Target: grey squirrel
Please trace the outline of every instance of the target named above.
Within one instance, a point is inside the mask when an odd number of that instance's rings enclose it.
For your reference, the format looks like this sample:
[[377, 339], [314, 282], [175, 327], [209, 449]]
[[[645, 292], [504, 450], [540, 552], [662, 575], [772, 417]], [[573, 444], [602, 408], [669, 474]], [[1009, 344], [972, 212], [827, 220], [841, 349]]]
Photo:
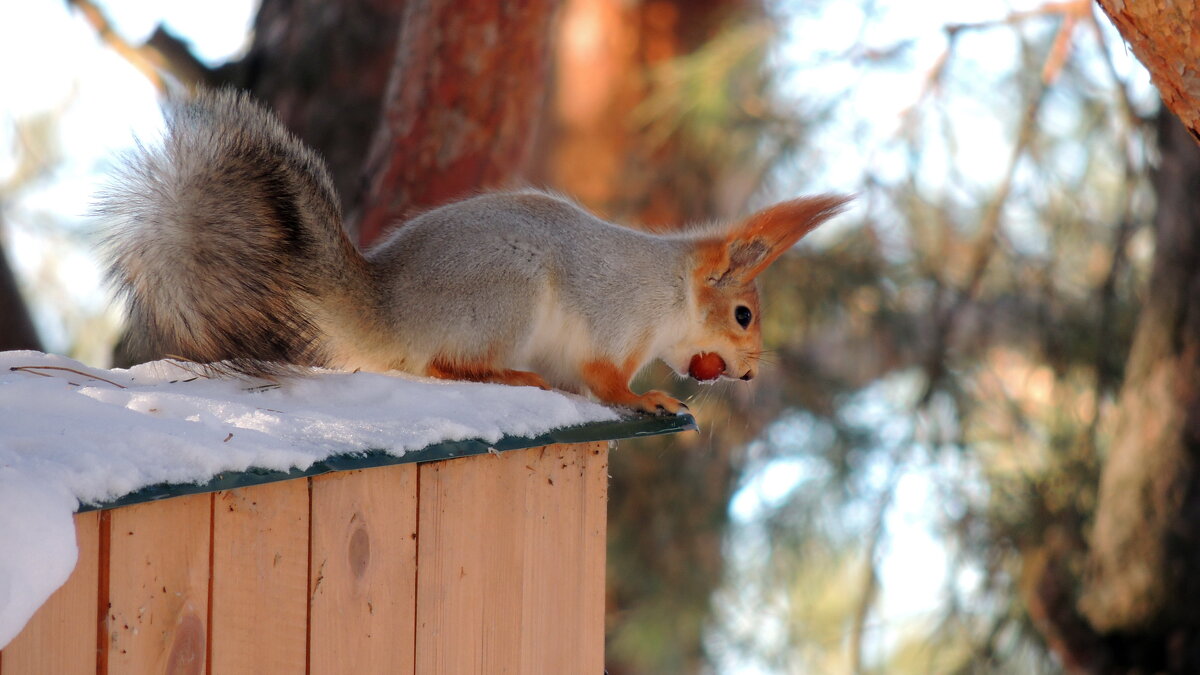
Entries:
[[231, 91], [202, 92], [167, 104], [167, 132], [160, 147], [139, 147], [98, 200], [97, 213], [108, 222], [104, 246], [111, 282], [126, 296], [130, 323], [147, 345], [160, 352], [253, 375], [272, 374], [284, 363], [554, 388], [592, 395], [603, 402], [649, 412], [679, 412], [685, 405], [661, 391], [632, 392], [629, 381], [649, 361], [659, 357], [677, 373], [701, 380], [754, 378], [762, 350], [756, 276], [800, 238], [848, 204], [847, 196], [823, 195], [779, 203], [735, 224], [664, 235], [631, 229], [601, 220], [563, 197], [531, 189], [484, 194], [428, 211], [401, 225], [363, 254], [343, 231], [339, 202], [323, 161], [247, 95]]

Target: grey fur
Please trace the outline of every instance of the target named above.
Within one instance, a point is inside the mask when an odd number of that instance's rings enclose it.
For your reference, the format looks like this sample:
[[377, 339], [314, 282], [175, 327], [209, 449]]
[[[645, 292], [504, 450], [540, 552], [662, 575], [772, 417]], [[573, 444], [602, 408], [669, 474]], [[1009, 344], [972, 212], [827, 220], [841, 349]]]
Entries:
[[[427, 353], [452, 344], [467, 359], [498, 344], [514, 349], [528, 338], [540, 296], [554, 292], [555, 300], [585, 323], [597, 354], [619, 359], [629, 346], [632, 326], [652, 326], [666, 317], [681, 316], [686, 310], [686, 268], [690, 250], [686, 242], [637, 231], [602, 221], [564, 198], [532, 189], [518, 192], [485, 194], [423, 214], [396, 230], [367, 256], [376, 269], [383, 269], [381, 295], [389, 301], [389, 330], [413, 352]], [[445, 325], [444, 330], [429, 331], [429, 322]], [[530, 368], [530, 364], [511, 364], [515, 367]]]

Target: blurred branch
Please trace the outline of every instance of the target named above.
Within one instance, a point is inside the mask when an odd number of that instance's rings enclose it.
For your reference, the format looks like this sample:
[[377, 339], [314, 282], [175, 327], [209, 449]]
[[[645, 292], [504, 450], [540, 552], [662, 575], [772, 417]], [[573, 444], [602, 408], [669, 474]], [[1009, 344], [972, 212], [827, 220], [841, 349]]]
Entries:
[[1043, 12], [1060, 14], [1062, 20], [1049, 54], [1044, 64], [1042, 72], [1042, 81], [1048, 84], [1053, 82], [1057, 77], [1067, 59], [1076, 28], [1081, 21], [1086, 21], [1092, 18], [1091, 0], [1069, 0], [1065, 2], [1047, 3], [1041, 8]]
[[[1132, 205], [1135, 177], [1133, 166], [1127, 163], [1125, 167], [1124, 184], [1125, 197], [1122, 216], [1114, 233], [1111, 246], [1112, 260], [1103, 282], [1097, 290], [1100, 305], [1096, 336], [1097, 344], [1095, 369], [1097, 397], [1112, 390], [1119, 384], [1119, 374], [1106, 363], [1110, 356], [1115, 332], [1114, 328], [1117, 282], [1126, 262], [1126, 248], [1134, 229], [1134, 217]], [[1099, 421], [1099, 401], [1093, 417], [1092, 436]]]
[[1126, 252], [1127, 244], [1135, 229], [1133, 202], [1139, 175], [1139, 166], [1145, 166], [1145, 161], [1135, 162], [1136, 135], [1145, 124], [1135, 111], [1126, 83], [1117, 70], [1101, 25], [1094, 14], [1089, 14], [1090, 22], [1102, 61], [1118, 94], [1117, 99], [1126, 126], [1124, 132], [1124, 145], [1122, 155], [1122, 213], [1111, 244], [1112, 259], [1104, 280], [1097, 290], [1098, 301], [1100, 305], [1096, 334], [1097, 346], [1095, 360], [1096, 403], [1086, 438], [1088, 452], [1094, 452], [1101, 416], [1100, 398], [1120, 385], [1120, 370], [1110, 364], [1116, 332], [1114, 324], [1116, 315], [1117, 283], [1127, 261]]
[[1040, 18], [1048, 16], [1079, 17], [1086, 11], [1091, 11], [1083, 6], [1090, 6], [1090, 2], [1083, 0], [1066, 0], [1058, 2], [1049, 1], [1036, 8], [1029, 10], [1012, 12], [1000, 19], [948, 24], [943, 29], [952, 37], [961, 32], [972, 30], [988, 29], [999, 26], [1020, 24], [1030, 19]]
[[182, 85], [189, 88], [209, 80], [211, 71], [191, 54], [188, 45], [159, 26], [148, 40], [140, 45], [131, 44], [115, 30], [106, 14], [90, 0], [67, 0], [70, 5], [74, 6], [95, 30], [99, 38], [146, 77], [161, 94], [166, 94], [173, 85]]
[[1013, 12], [1002, 18], [977, 22], [945, 24], [943, 28], [947, 41], [946, 48], [930, 68], [916, 100], [901, 116], [907, 117], [939, 86], [959, 36], [966, 32], [984, 30], [1002, 26], [1014, 26], [1031, 19], [1059, 15], [1063, 20], [1042, 68], [1042, 82], [1048, 84], [1054, 81], [1066, 60], [1074, 30], [1080, 21], [1090, 20], [1094, 23], [1094, 18], [1091, 12], [1091, 0], [1067, 0], [1063, 2], [1047, 2], [1034, 10]]
[[1112, 58], [1108, 42], [1104, 36], [1104, 32], [1095, 15], [1090, 15], [1090, 22], [1104, 65], [1116, 88], [1123, 118], [1131, 129], [1136, 127], [1143, 121], [1136, 112], [1131, 99], [1126, 82], [1120, 75]]
[[47, 110], [13, 120], [13, 130], [16, 142], [14, 147], [16, 166], [0, 183], [0, 207], [4, 207], [6, 201], [14, 198], [21, 192], [29, 189], [38, 182], [49, 178], [61, 162], [63, 154], [58, 129], [63, 113], [72, 98], [66, 98]]
[[865, 555], [863, 583], [859, 599], [855, 607], [849, 640], [850, 672], [856, 675], [863, 673], [863, 640], [868, 616], [878, 594], [879, 582], [876, 563], [879, 547], [885, 531], [885, 519], [894, 498], [899, 460], [893, 462], [885, 485], [879, 496], [872, 523]]
[[[1042, 81], [1026, 105], [1018, 128], [1017, 135], [1004, 176], [993, 197], [988, 203], [980, 222], [979, 233], [970, 254], [969, 272], [967, 282], [946, 310], [939, 311], [940, 303], [936, 297], [933, 304], [935, 329], [931, 349], [927, 355], [925, 365], [928, 374], [926, 388], [921, 400], [926, 403], [945, 373], [946, 350], [963, 308], [978, 297], [984, 275], [995, 253], [1004, 206], [1011, 192], [1016, 170], [1032, 141], [1037, 128], [1037, 117], [1048, 86]], [[939, 282], [939, 290], [946, 287]]]

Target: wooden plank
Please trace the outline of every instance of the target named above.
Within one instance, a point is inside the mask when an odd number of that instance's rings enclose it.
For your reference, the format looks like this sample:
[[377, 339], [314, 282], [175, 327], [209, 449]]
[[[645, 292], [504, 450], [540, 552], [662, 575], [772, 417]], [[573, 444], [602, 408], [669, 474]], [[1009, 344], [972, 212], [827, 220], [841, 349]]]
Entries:
[[522, 512], [523, 490], [520, 485], [529, 473], [523, 467], [538, 450], [527, 450], [496, 456], [482, 456], [420, 466], [419, 545], [418, 549], [416, 671], [423, 674], [512, 673], [519, 663], [520, 586], [524, 578], [520, 570], [520, 553], [524, 522], [513, 512]]
[[210, 672], [224, 674], [303, 673], [306, 666], [309, 515], [308, 480], [292, 480], [214, 493], [213, 500], [212, 575], [210, 643]]
[[212, 498], [211, 493], [169, 499], [119, 508], [110, 512], [108, 610], [104, 627], [107, 640], [101, 647], [107, 652], [107, 673], [161, 673], [199, 675], [205, 672]]
[[420, 483], [416, 666], [418, 673], [526, 673], [603, 672], [603, 587], [607, 446], [602, 443], [562, 445], [420, 466]]
[[324, 475], [312, 479], [312, 533], [310, 593], [310, 672], [316, 675], [327, 673], [413, 673], [417, 531], [417, 464], [409, 464]]
[[19, 635], [2, 651], [3, 675], [40, 675], [50, 673], [65, 675], [95, 673], [97, 664], [97, 620], [99, 541], [99, 512], [75, 514], [76, 539], [79, 555], [75, 568], [66, 583], [53, 594], [31, 619]]
[[525, 504], [526, 524], [524, 547], [521, 653], [520, 673], [604, 673], [604, 608], [608, 471], [607, 443], [548, 446], [540, 457], [527, 485]]

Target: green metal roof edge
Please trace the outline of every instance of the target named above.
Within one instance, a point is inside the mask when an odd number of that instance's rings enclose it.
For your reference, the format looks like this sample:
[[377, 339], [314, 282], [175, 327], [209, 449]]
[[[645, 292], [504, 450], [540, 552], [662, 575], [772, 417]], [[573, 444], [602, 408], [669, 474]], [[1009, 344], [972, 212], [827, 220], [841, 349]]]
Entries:
[[494, 452], [503, 452], [560, 443], [577, 443], [635, 438], [698, 429], [694, 418], [690, 414], [682, 413], [674, 416], [635, 416], [609, 422], [596, 422], [552, 430], [536, 437], [506, 436], [491, 444], [478, 440], [449, 441], [435, 444], [397, 456], [379, 449], [369, 449], [362, 452], [336, 455], [315, 463], [306, 469], [293, 469], [287, 472], [253, 468], [243, 471], [218, 474], [204, 484], [175, 484], [165, 483], [148, 486], [111, 501], [95, 504], [80, 504], [78, 512], [109, 509], [184, 495], [208, 493], [336, 472], [399, 464], [430, 462]]

